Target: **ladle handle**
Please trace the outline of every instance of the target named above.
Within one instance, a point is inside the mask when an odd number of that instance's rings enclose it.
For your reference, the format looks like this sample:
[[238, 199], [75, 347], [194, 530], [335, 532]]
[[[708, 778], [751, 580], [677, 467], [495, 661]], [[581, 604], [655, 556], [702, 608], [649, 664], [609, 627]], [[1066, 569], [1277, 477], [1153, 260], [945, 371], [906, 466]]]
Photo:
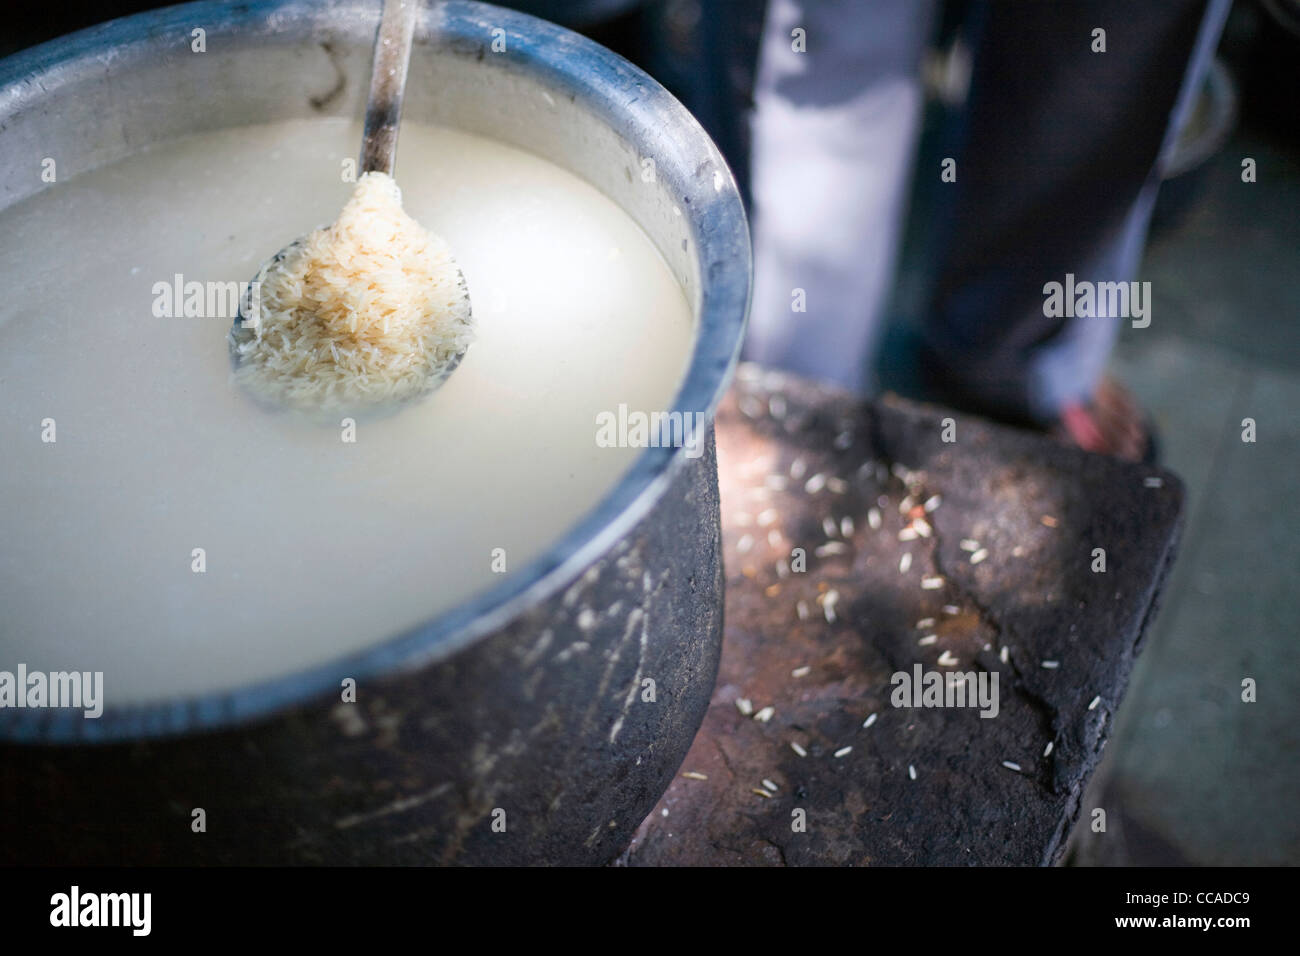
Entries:
[[385, 0], [375, 45], [371, 78], [360, 158], [360, 173], [376, 171], [393, 174], [398, 135], [412, 42], [419, 9], [419, 0]]

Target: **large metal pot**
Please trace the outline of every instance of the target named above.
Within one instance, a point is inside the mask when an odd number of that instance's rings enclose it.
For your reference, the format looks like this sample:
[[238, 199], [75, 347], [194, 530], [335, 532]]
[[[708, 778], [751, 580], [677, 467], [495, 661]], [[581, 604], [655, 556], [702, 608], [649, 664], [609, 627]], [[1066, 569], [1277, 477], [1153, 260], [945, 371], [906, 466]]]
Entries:
[[[544, 557], [506, 578], [491, 592], [372, 649], [325, 666], [227, 694], [126, 709], [109, 706], [98, 721], [54, 710], [0, 710], [0, 861], [11, 862], [601, 863], [617, 855], [678, 768], [709, 701], [721, 642], [722, 584], [716, 472], [711, 439], [704, 457], [688, 458], [680, 448], [648, 448], [616, 488]], [[580, 175], [618, 202], [649, 233], [694, 303], [697, 326], [691, 363], [672, 410], [711, 416], [735, 361], [747, 307], [751, 263], [743, 209], [726, 164], [698, 125], [666, 91], [627, 62], [571, 32], [522, 14], [477, 3], [455, 2], [426, 9], [418, 31], [406, 107], [408, 118], [467, 129], [527, 148]], [[61, 178], [121, 158], [151, 143], [224, 126], [319, 114], [359, 116], [380, 3], [286, 1], [232, 5], [196, 3], [118, 20], [24, 52], [0, 63], [0, 195], [7, 206], [36, 190], [40, 157], [58, 155]], [[341, 682], [358, 681], [356, 704], [340, 702]], [[206, 30], [206, 54], [189, 50], [195, 28]], [[654, 183], [639, 175], [644, 157], [654, 159]]]

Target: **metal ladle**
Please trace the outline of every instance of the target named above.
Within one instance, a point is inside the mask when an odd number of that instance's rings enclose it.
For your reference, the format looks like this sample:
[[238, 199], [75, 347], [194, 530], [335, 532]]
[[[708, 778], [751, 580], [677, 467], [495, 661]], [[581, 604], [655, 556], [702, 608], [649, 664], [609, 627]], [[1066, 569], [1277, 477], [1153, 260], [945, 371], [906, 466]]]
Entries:
[[[372, 68], [359, 161], [358, 177], [368, 172], [393, 173], [403, 102], [416, 22], [419, 14], [420, 0], [384, 0], [380, 24], [375, 39]], [[256, 330], [259, 319], [258, 290], [269, 271], [302, 246], [307, 237], [299, 237], [263, 263], [248, 291], [241, 299], [232, 334], [232, 359], [236, 342], [246, 340]], [[464, 355], [463, 350], [446, 362], [437, 374], [437, 385], [441, 385], [460, 363]], [[468, 302], [467, 284], [462, 271], [456, 266], [457, 284]]]

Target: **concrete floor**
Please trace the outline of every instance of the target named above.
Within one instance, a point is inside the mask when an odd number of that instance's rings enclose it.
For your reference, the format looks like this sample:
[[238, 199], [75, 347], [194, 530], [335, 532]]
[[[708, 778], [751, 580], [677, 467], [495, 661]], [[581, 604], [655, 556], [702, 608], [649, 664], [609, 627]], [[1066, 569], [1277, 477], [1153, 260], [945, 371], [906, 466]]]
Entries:
[[[1164, 463], [1185, 478], [1190, 495], [1183, 549], [1116, 724], [1095, 804], [1119, 816], [1118, 840], [1092, 836], [1082, 841], [1079, 863], [1298, 864], [1300, 858], [1300, 670], [1291, 654], [1300, 617], [1300, 589], [1290, 580], [1300, 562], [1300, 511], [1295, 503], [1295, 451], [1300, 441], [1300, 311], [1295, 290], [1300, 230], [1300, 164], [1286, 150], [1249, 131], [1238, 133], [1209, 164], [1201, 188], [1180, 223], [1151, 237], [1141, 278], [1151, 280], [1155, 306], [1151, 328], [1124, 330], [1112, 366], [1150, 410], [1161, 433]], [[1240, 162], [1250, 155], [1266, 173], [1254, 185], [1240, 182]], [[1242, 442], [1242, 419], [1250, 417], [1258, 424], [1255, 444]], [[1241, 701], [1244, 678], [1257, 681], [1257, 703]]]

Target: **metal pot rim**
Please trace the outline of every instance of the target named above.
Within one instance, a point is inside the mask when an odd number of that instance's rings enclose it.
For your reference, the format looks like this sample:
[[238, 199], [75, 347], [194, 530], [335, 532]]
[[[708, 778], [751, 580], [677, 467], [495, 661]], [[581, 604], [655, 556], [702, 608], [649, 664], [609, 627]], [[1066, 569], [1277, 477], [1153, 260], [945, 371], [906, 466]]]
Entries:
[[[659, 160], [659, 172], [681, 189], [681, 205], [692, 226], [699, 271], [697, 329], [689, 366], [669, 411], [703, 415], [709, 423], [736, 364], [748, 311], [752, 268], [747, 221], [735, 180], [720, 153], [690, 113], [651, 77], [607, 49], [571, 31], [523, 13], [467, 0], [440, 4], [437, 31], [458, 56], [469, 56], [499, 27], [513, 37], [507, 65], [556, 83], [629, 138], [678, 137], [688, 145]], [[220, 729], [264, 717], [339, 690], [343, 678], [365, 679], [420, 668], [444, 659], [494, 631], [563, 588], [632, 529], [666, 490], [685, 458], [682, 448], [648, 447], [616, 486], [548, 551], [485, 592], [424, 623], [359, 652], [277, 678], [228, 691], [122, 707], [106, 706], [98, 719], [87, 719], [78, 711], [50, 709], [0, 709], [0, 740], [46, 744], [79, 744], [149, 738]], [[44, 93], [76, 78], [78, 64], [103, 71], [106, 54], [142, 53], [160, 36], [198, 22], [230, 30], [283, 32], [314, 23], [322, 14], [321, 6], [308, 0], [271, 0], [235, 5], [205, 0], [128, 16], [67, 35], [0, 60], [0, 122], [35, 105]], [[378, 4], [350, 4], [358, 15], [378, 19]]]

